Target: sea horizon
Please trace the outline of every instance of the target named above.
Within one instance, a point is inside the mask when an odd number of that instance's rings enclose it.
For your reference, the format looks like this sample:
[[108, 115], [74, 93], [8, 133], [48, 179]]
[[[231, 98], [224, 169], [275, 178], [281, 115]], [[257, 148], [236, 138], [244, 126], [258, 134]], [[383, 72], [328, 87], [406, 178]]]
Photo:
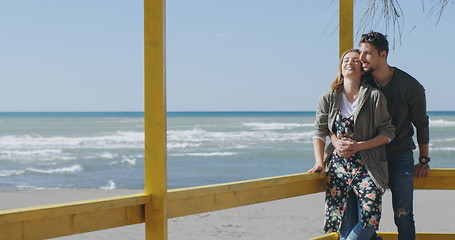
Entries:
[[[57, 115], [68, 116], [73, 115], [96, 116], [99, 114], [103, 114], [107, 115], [112, 114], [132, 114], [130, 115], [144, 114], [144, 111], [0, 111], [0, 117], [5, 116], [24, 116], [31, 115], [35, 116], [39, 114], [42, 114], [50, 116], [59, 116]], [[234, 114], [259, 114], [257, 115], [266, 114], [314, 114], [317, 112], [315, 111], [271, 111], [273, 110], [267, 111], [260, 110], [244, 111], [245, 110], [237, 111], [212, 110], [214, 111], [166, 111], [167, 115], [173, 116], [177, 115], [186, 114], [211, 114], [213, 113], [230, 115]], [[435, 114], [448, 114], [455, 113], [455, 110], [435, 110], [433, 111], [427, 111], [428, 115]]]
[[[144, 112], [0, 112], [0, 190], [71, 188], [130, 189], [143, 188], [144, 176]], [[314, 163], [313, 142], [313, 127], [315, 111], [188, 111], [178, 112], [168, 111], [167, 116], [167, 147], [168, 181], [169, 189], [213, 184], [301, 173], [311, 168]], [[455, 168], [453, 157], [455, 148], [455, 111], [430, 111], [430, 152], [433, 168]]]

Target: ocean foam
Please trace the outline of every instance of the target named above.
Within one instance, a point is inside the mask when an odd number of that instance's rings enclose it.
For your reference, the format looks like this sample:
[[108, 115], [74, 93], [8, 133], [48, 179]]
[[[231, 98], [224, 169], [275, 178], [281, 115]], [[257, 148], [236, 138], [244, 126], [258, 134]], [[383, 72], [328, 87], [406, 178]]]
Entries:
[[126, 163], [132, 165], [136, 165], [136, 159], [131, 158], [124, 156], [123, 157], [123, 158], [121, 162], [122, 163]]
[[54, 173], [74, 173], [82, 171], [84, 169], [79, 165], [72, 165], [74, 166], [63, 168], [51, 169], [47, 170], [32, 168], [27, 168], [26, 171], [34, 172], [39, 173], [53, 174]]
[[108, 190], [112, 190], [116, 189], [116, 185], [114, 181], [112, 179], [107, 181], [107, 185], [105, 186], [100, 187], [100, 189]]
[[[137, 156], [132, 155], [128, 157], [126, 156], [122, 156], [122, 160], [120, 161], [115, 161], [108, 164], [110, 165], [125, 164], [132, 165], [136, 165], [136, 159], [134, 158], [139, 157], [141, 157], [142, 156], [136, 155]], [[143, 155], [142, 157], [143, 158]]]
[[455, 151], [455, 147], [437, 147], [435, 148], [429, 148], [430, 151]]
[[433, 120], [430, 119], [429, 124], [430, 127], [446, 127], [455, 126], [455, 121], [450, 121], [441, 119], [437, 119]]
[[60, 149], [39, 149], [37, 150], [33, 150], [23, 151], [13, 150], [7, 151], [9, 150], [0, 151], [0, 155], [4, 155], [9, 156], [14, 155], [27, 156], [31, 155], [36, 156], [45, 155], [58, 154], [62, 153], [62, 150]]
[[236, 155], [239, 153], [229, 152], [212, 152], [210, 153], [179, 153], [169, 154], [169, 156], [200, 156], [204, 157], [221, 156], [229, 156]]
[[184, 130], [176, 131], [176, 130], [168, 132], [168, 140], [171, 144], [194, 143], [198, 144], [202, 142], [222, 142], [229, 141], [239, 143], [250, 142], [252, 141], [256, 142], [260, 140], [261, 141], [292, 141], [307, 140], [312, 139], [313, 131], [302, 131], [287, 133], [271, 131], [246, 131], [224, 132], [214, 132], [206, 131], [199, 129], [195, 129], [191, 130]]
[[42, 149], [28, 150], [24, 149], [22, 150], [0, 150], [0, 155], [4, 160], [19, 161], [34, 161], [32, 162], [39, 161], [48, 161], [61, 160], [65, 161], [70, 160], [74, 160], [75, 158], [66, 153], [63, 153], [62, 149]]
[[26, 171], [22, 170], [0, 170], [0, 177], [7, 177], [15, 175], [20, 175], [24, 173]]
[[193, 141], [197, 142], [204, 138], [207, 134], [207, 132], [201, 129], [195, 128], [191, 129], [193, 130], [168, 130], [167, 133], [167, 140], [170, 141], [183, 141], [181, 140], [188, 141]]
[[16, 189], [17, 188], [20, 190], [37, 189], [35, 186], [30, 185], [18, 184], [20, 185], [16, 185]]
[[100, 154], [96, 157], [107, 159], [112, 159], [118, 156], [118, 154], [114, 154], [109, 152], [104, 152]]
[[430, 145], [435, 142], [450, 142], [455, 141], [455, 138], [443, 138], [441, 139], [431, 139]]
[[144, 132], [133, 132], [115, 131], [117, 132], [105, 133], [101, 135], [89, 136], [59, 136], [43, 137], [39, 135], [14, 135], [0, 136], [0, 146], [4, 149], [8, 149], [15, 150], [20, 149], [37, 150], [35, 149], [57, 148], [78, 149], [78, 148], [101, 149], [135, 148], [143, 148], [144, 144]]
[[314, 126], [313, 123], [309, 124], [291, 123], [273, 123], [275, 122], [269, 123], [256, 122], [253, 122], [249, 123], [243, 123], [244, 126], [251, 127], [252, 129], [259, 130], [274, 130], [291, 129], [299, 127], [312, 127]]
[[198, 143], [197, 144], [191, 143], [172, 143], [168, 142], [167, 144], [167, 148], [168, 150], [179, 149], [185, 148], [198, 147], [202, 144]]

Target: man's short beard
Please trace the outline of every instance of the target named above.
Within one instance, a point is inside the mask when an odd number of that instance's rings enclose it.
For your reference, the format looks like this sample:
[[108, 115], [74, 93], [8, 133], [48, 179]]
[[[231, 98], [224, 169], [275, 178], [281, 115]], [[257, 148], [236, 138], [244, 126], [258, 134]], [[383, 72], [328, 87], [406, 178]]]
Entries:
[[365, 70], [364, 68], [363, 73], [364, 74], [373, 74], [371, 73], [375, 70], [372, 68], [367, 69], [369, 70]]

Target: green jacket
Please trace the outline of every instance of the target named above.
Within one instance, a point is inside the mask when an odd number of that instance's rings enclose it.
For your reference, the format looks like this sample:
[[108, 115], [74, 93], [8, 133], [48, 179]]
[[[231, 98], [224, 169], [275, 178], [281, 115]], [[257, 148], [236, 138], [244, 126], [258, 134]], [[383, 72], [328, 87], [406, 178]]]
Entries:
[[[359, 91], [359, 99], [358, 106], [354, 114], [354, 132], [356, 141], [363, 141], [371, 139], [381, 134], [387, 136], [391, 141], [394, 137], [395, 128], [391, 123], [391, 118], [387, 110], [387, 101], [384, 95], [378, 90], [365, 83], [362, 83]], [[340, 91], [328, 91], [322, 95], [319, 101], [316, 115], [314, 136], [325, 138], [330, 132], [334, 134], [333, 129], [337, 113], [339, 112], [342, 102], [343, 93]], [[379, 188], [384, 192], [388, 181], [388, 175], [385, 144], [375, 148], [363, 150], [359, 152], [363, 160], [368, 173]], [[324, 152], [330, 157], [335, 147], [330, 143]]]

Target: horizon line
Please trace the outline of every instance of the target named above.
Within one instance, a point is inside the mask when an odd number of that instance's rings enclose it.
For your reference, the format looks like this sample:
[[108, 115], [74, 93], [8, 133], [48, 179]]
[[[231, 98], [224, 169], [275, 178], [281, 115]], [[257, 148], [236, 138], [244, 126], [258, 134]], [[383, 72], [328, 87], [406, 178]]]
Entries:
[[[184, 110], [182, 111], [165, 111], [168, 113], [256, 113], [254, 112], [261, 113], [268, 113], [268, 112], [272, 113], [276, 112], [287, 113], [298, 113], [313, 112], [317, 112], [314, 110]], [[144, 111], [0, 111], [0, 114], [5, 113], [144, 113]], [[455, 112], [455, 110], [427, 110], [427, 112]]]

